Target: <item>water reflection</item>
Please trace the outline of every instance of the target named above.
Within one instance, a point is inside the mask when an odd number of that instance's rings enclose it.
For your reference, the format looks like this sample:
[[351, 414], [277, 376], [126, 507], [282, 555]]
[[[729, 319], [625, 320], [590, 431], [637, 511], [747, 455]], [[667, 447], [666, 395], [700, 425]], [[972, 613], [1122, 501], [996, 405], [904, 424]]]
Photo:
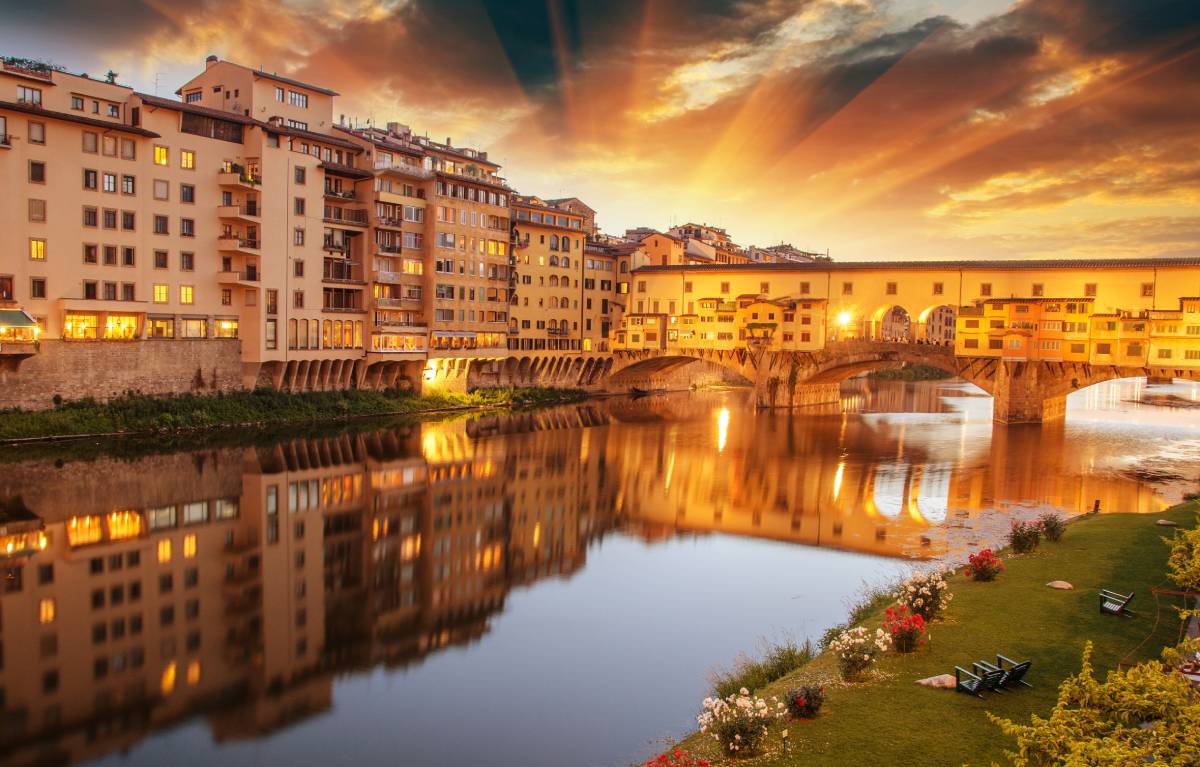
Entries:
[[[998, 533], [1010, 515], [1058, 508], [1155, 511], [1177, 496], [1183, 470], [1200, 452], [1195, 440], [1174, 439], [1168, 455], [1145, 439], [1144, 430], [1122, 436], [1119, 416], [1107, 426], [992, 429], [989, 403], [955, 386], [856, 383], [846, 389], [844, 407], [823, 415], [756, 414], [742, 391], [615, 400], [518, 415], [479, 417], [259, 445], [157, 455], [132, 461], [19, 462], [5, 465], [0, 480], [0, 765], [72, 764], [123, 751], [155, 731], [201, 718], [218, 745], [280, 733], [335, 706], [334, 678], [354, 672], [410, 666], [448, 648], [469, 646], [485, 637], [514, 589], [578, 573], [605, 537], [652, 543], [684, 534], [725, 533], [723, 540], [766, 539], [886, 557], [941, 558]], [[667, 703], [628, 726], [642, 730], [603, 740], [578, 763], [611, 763], [630, 755], [628, 744], [686, 724], [695, 697], [686, 690], [686, 704]], [[592, 679], [581, 669], [582, 678], [543, 682], [568, 696], [589, 685], [629, 689], [645, 679]], [[553, 764], [554, 742], [545, 754], [491, 752], [491, 764]], [[1156, 461], [1158, 477], [1131, 475], [1128, 463], [1139, 458]], [[611, 583], [599, 598], [616, 611], [630, 595]], [[582, 598], [564, 601], [571, 621], [600, 605]], [[805, 631], [817, 631], [840, 617], [824, 606]], [[872, 558], [839, 559], [847, 573], [867, 572]], [[612, 655], [614, 646], [575, 647], [583, 658]], [[728, 657], [724, 650], [702, 647], [709, 663]], [[432, 753], [422, 764], [453, 763], [455, 759]], [[554, 706], [531, 716], [558, 717]]]

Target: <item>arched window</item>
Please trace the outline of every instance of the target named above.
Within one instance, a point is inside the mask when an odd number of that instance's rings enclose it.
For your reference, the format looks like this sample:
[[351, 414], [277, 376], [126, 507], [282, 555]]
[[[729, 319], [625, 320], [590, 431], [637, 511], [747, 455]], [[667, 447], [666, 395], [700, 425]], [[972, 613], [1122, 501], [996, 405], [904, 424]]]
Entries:
[[550, 249], [555, 251], [559, 250], [559, 239], [558, 235], [552, 234], [550, 238]]
[[561, 308], [570, 308], [570, 299], [565, 296], [561, 299], [560, 304]]
[[549, 282], [550, 286], [558, 286], [559, 282], [558, 277], [554, 275], [552, 275]]
[[550, 300], [550, 308], [558, 308], [558, 298], [551, 295]]
[[549, 256], [549, 266], [558, 266], [559, 264], [558, 257], [553, 255]]
[[552, 331], [557, 329], [557, 321], [553, 319], [548, 321], [548, 329]]
[[571, 242], [570, 238], [566, 236], [562, 236], [562, 245], [561, 249], [564, 251], [569, 251], [571, 246], [570, 244]]
[[333, 330], [332, 347], [339, 349], [343, 347], [343, 322], [340, 320], [334, 321]]
[[560, 266], [566, 268], [570, 268], [570, 259], [564, 256], [560, 261]]
[[297, 319], [289, 319], [288, 324], [288, 349], [297, 349]]
[[620, 264], [620, 273], [628, 273], [628, 262], [622, 261]]
[[324, 348], [332, 348], [332, 320], [324, 320], [321, 347]]

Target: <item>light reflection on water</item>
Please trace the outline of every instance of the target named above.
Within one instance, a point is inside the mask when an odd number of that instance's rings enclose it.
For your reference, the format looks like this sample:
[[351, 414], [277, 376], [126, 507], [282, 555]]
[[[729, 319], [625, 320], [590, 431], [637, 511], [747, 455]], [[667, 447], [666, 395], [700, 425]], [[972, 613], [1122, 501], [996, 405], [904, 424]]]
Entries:
[[998, 541], [1011, 518], [1051, 510], [1159, 511], [1197, 485], [1200, 412], [1132, 403], [1149, 392], [1198, 401], [1197, 384], [1146, 387], [1141, 381], [1108, 383], [1071, 396], [1065, 425], [993, 428], [990, 400], [965, 384], [857, 382], [845, 386], [842, 407], [825, 412], [755, 413], [744, 389], [619, 399], [513, 416], [493, 416], [122, 460], [9, 463], [0, 472], [0, 512], [16, 549], [0, 563], [0, 767], [39, 763], [188, 764], [614, 765], [644, 754], [650, 739], [686, 730], [706, 687], [706, 672], [769, 635], [814, 636], [842, 618], [845, 600], [866, 580], [892, 577], [919, 560], [956, 559], [967, 548]]

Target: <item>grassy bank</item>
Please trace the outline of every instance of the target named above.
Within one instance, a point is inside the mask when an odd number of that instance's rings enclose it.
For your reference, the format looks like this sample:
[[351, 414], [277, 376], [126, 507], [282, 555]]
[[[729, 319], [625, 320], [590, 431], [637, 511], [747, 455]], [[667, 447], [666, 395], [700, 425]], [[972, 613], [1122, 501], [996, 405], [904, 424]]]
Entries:
[[288, 393], [265, 389], [235, 394], [164, 397], [127, 396], [106, 403], [84, 400], [62, 404], [52, 409], [37, 411], [0, 411], [0, 441], [93, 435], [190, 431], [213, 428], [297, 423], [377, 415], [413, 415], [440, 410], [485, 407], [527, 407], [581, 400], [588, 395], [579, 390], [528, 388], [480, 390], [467, 394], [441, 393], [418, 395], [393, 391], [361, 391]]
[[[1055, 703], [1060, 682], [1078, 670], [1085, 641], [1094, 642], [1093, 662], [1100, 677], [1119, 664], [1157, 658], [1162, 647], [1178, 642], [1181, 626], [1174, 610], [1179, 598], [1161, 597], [1158, 604], [1149, 589], [1169, 586], [1165, 577], [1170, 529], [1154, 524], [1160, 516], [1191, 527], [1200, 503], [1191, 502], [1159, 515], [1110, 514], [1090, 517], [1071, 524], [1060, 543], [1044, 543], [1032, 554], [1004, 557], [1007, 570], [994, 582], [973, 582], [959, 575], [950, 580], [954, 598], [946, 618], [931, 625], [928, 645], [912, 655], [887, 654], [878, 666], [879, 675], [869, 681], [849, 685], [839, 681], [835, 658], [827, 651], [804, 667], [768, 685], [760, 694], [781, 696], [790, 688], [808, 682], [826, 684], [827, 701], [819, 717], [811, 721], [786, 721], [776, 725], [770, 753], [754, 758], [722, 759], [713, 739], [694, 734], [683, 746], [718, 763], [788, 766], [864, 764], [974, 765], [1007, 764], [1004, 752], [1015, 744], [987, 719], [987, 711], [1023, 723], [1033, 714], [1047, 715]], [[1026, 679], [1035, 687], [980, 699], [952, 691], [927, 688], [913, 684], [918, 679], [944, 673], [977, 660], [993, 660], [996, 653], [1034, 662]], [[1136, 592], [1133, 619], [1099, 613], [1096, 591], [1103, 587]], [[1067, 580], [1076, 587], [1070, 591], [1053, 590], [1044, 585], [1051, 580]], [[873, 630], [882, 623], [882, 607], [863, 623]], [[788, 746], [780, 749], [777, 732], [789, 728]]]

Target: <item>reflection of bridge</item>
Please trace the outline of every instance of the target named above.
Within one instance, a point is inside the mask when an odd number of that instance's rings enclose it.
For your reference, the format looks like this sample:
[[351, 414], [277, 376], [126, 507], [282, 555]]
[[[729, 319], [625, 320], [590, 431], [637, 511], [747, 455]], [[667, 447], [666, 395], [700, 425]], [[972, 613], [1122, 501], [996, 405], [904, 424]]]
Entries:
[[907, 364], [935, 367], [978, 386], [993, 397], [994, 420], [1006, 423], [1039, 422], [1063, 417], [1066, 396], [1074, 390], [1112, 379], [1157, 375], [1200, 379], [1200, 371], [1090, 364], [1082, 362], [1018, 361], [1000, 359], [956, 356], [953, 347], [897, 342], [857, 340], [829, 342], [815, 351], [777, 351], [752, 347], [727, 350], [704, 348], [680, 348], [615, 350], [610, 383], [615, 386], [650, 385], [657, 377], [674, 372], [699, 360], [728, 369], [755, 383], [757, 404], [761, 407], [795, 407], [840, 402], [840, 382], [871, 370], [897, 368]]

